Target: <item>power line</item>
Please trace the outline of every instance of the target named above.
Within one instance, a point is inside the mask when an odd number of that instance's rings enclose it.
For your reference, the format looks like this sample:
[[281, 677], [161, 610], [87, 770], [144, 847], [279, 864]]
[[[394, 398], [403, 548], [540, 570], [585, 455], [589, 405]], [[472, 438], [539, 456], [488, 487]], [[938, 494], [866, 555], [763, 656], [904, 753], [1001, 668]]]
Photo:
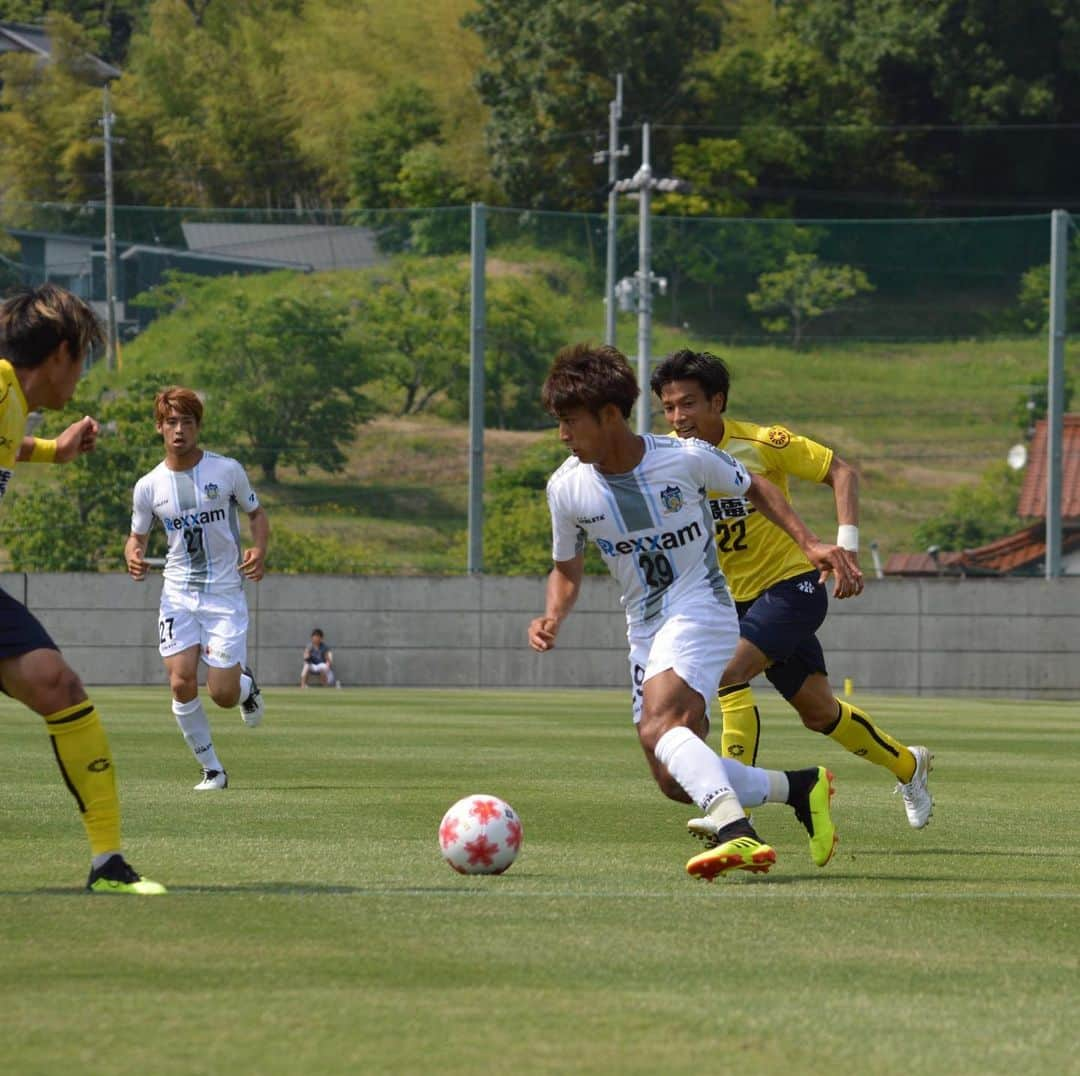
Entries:
[[1063, 131], [1080, 131], [1080, 123], [976, 123], [954, 124], [884, 124], [862, 123], [778, 124], [749, 121], [737, 124], [715, 125], [681, 124], [656, 125], [658, 129], [706, 132], [775, 131], [805, 131], [812, 132], [851, 131], [857, 133], [872, 131], [911, 133], [927, 133], [943, 131], [974, 132]]

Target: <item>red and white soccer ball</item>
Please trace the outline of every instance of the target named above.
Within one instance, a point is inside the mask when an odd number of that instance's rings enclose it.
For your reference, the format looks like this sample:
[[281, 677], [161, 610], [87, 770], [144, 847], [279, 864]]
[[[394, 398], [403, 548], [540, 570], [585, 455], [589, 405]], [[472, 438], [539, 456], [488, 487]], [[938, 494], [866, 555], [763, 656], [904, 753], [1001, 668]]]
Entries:
[[446, 812], [439, 827], [439, 840], [443, 857], [454, 870], [464, 874], [501, 874], [514, 862], [521, 848], [523, 832], [521, 822], [515, 811], [505, 802], [496, 796], [476, 794], [461, 799]]

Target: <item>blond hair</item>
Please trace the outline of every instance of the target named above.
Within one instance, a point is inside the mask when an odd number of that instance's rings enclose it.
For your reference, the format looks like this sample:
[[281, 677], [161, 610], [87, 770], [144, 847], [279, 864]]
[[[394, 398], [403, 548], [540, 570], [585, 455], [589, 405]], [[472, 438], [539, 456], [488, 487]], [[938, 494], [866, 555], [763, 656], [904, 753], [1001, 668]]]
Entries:
[[154, 402], [154, 411], [156, 423], [162, 423], [168, 416], [172, 412], [193, 417], [197, 425], [201, 425], [203, 414], [203, 404], [198, 394], [191, 389], [179, 386], [170, 386], [157, 393]]

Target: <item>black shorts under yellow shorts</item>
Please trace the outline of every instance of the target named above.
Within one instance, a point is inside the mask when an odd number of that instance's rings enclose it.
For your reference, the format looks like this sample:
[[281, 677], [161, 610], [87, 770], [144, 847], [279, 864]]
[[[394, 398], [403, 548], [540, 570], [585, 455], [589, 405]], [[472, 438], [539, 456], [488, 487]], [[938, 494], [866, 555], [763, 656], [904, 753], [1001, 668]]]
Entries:
[[827, 675], [823, 652], [815, 633], [825, 619], [828, 603], [826, 587], [818, 582], [819, 572], [815, 570], [782, 581], [769, 588], [752, 600], [735, 603], [740, 623], [740, 634], [764, 653], [772, 662], [764, 674], [785, 699], [792, 699], [810, 674], [817, 672]]
[[37, 649], [59, 649], [46, 630], [32, 613], [20, 602], [0, 588], [0, 660], [17, 657]]

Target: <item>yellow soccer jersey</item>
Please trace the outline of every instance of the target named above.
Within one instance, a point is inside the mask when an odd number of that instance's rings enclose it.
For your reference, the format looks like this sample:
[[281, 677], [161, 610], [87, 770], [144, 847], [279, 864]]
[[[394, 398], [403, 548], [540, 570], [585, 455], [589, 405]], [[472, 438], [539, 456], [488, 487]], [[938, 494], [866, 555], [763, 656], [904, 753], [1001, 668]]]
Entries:
[[[718, 558], [732, 594], [737, 601], [751, 600], [776, 583], [811, 570], [812, 566], [795, 543], [786, 533], [763, 516], [744, 498], [725, 496], [709, 491], [709, 502], [715, 524]], [[779, 487], [790, 503], [788, 475], [815, 482], [823, 481], [832, 463], [833, 451], [829, 448], [777, 425], [766, 427], [725, 418], [723, 439], [718, 446], [744, 465], [751, 473], [761, 475]]]
[[5, 493], [10, 482], [24, 434], [28, 411], [25, 398], [12, 366], [7, 360], [0, 359], [0, 500]]
[[[0, 500], [2, 500], [10, 482], [24, 435], [28, 411], [27, 403], [13, 366], [5, 359], [0, 359]], [[35, 438], [40, 445], [52, 445], [52, 442], [43, 442]]]

